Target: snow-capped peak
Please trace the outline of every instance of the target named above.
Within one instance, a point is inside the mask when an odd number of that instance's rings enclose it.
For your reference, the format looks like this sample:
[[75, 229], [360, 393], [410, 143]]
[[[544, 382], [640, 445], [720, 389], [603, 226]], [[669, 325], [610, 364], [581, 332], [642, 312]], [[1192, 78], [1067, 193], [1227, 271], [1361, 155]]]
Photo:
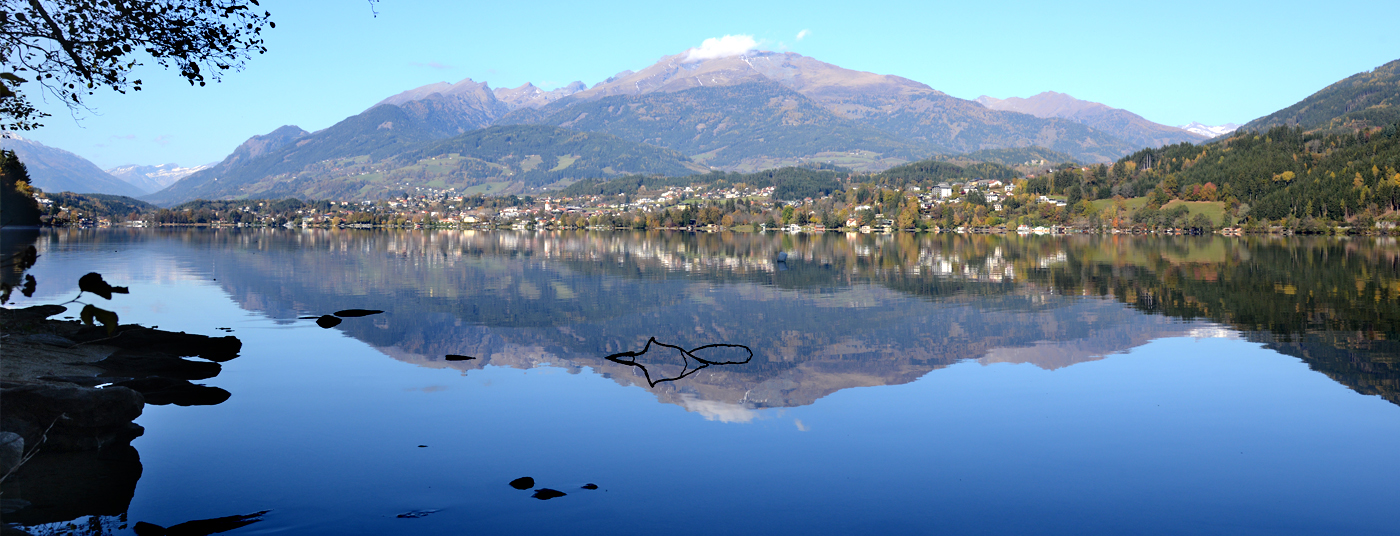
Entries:
[[1196, 122], [1177, 127], [1187, 131], [1212, 138], [1228, 134], [1238, 129], [1240, 125], [1232, 123], [1227, 123], [1222, 125], [1214, 126], [1206, 125]]

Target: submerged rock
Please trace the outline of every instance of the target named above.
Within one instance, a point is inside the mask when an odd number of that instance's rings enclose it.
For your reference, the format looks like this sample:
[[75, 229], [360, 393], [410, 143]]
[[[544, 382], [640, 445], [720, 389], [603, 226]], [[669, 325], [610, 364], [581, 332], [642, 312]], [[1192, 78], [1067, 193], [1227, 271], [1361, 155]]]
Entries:
[[513, 480], [509, 484], [510, 486], [518, 490], [526, 490], [534, 487], [535, 483], [534, 478], [526, 476], [528, 477], [523, 477]]
[[164, 527], [146, 522], [138, 522], [132, 527], [134, 532], [139, 536], [206, 536], [229, 531], [262, 521], [261, 516], [269, 511], [262, 511], [250, 514], [230, 516], [218, 518], [183, 522], [169, 527]]
[[132, 377], [140, 377], [159, 376], [184, 380], [198, 380], [212, 378], [221, 372], [221, 364], [213, 362], [188, 360], [166, 353], [123, 349], [92, 365], [108, 370], [113, 375]]
[[532, 497], [541, 500], [546, 500], [566, 496], [564, 492], [548, 488], [543, 488], [536, 490]]
[[188, 381], [161, 377], [148, 377], [117, 382], [113, 385], [130, 388], [139, 392], [145, 397], [146, 404], [165, 405], [172, 404], [180, 406], [214, 405], [224, 402], [232, 395], [224, 389], [192, 383]]

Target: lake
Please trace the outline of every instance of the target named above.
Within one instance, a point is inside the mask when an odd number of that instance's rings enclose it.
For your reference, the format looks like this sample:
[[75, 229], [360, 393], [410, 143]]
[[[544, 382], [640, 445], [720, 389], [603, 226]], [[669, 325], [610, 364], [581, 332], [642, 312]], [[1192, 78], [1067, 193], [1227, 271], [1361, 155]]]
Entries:
[[[77, 277], [93, 270], [131, 291], [106, 303], [124, 322], [243, 340], [242, 354], [206, 383], [233, 393], [223, 404], [187, 407], [146, 405], [133, 453], [110, 468], [97, 497], [60, 505], [66, 483], [48, 482], [58, 498], [6, 517], [36, 534], [130, 534], [137, 520], [162, 525], [264, 511], [261, 521], [226, 534], [495, 534], [1400, 534], [1400, 247], [1390, 238], [1011, 236], [642, 232], [64, 229], [38, 233], [37, 294], [17, 305], [64, 302], [77, 294]], [[312, 318], [351, 307], [385, 311], [322, 329]], [[542, 487], [566, 494], [546, 501], [531, 496]], [[519, 491], [509, 483], [527, 475], [535, 484]]]

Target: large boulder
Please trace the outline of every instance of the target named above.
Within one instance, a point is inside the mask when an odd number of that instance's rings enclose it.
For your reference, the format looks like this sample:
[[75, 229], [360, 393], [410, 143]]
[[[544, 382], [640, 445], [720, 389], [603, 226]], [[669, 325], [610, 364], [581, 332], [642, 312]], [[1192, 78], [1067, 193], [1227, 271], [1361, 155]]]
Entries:
[[119, 516], [127, 512], [143, 470], [138, 452], [130, 444], [101, 450], [60, 453], [44, 451], [29, 460], [0, 487], [4, 498], [29, 503], [16, 511], [4, 514], [4, 522], [26, 525], [67, 522], [84, 516]]
[[26, 445], [46, 451], [61, 452], [92, 450], [126, 444], [143, 433], [143, 428], [131, 422], [142, 414], [145, 398], [137, 391], [124, 387], [90, 388], [78, 386], [65, 386], [8, 383], [0, 385], [0, 406], [5, 410], [0, 415], [0, 431], [16, 433], [22, 437]]

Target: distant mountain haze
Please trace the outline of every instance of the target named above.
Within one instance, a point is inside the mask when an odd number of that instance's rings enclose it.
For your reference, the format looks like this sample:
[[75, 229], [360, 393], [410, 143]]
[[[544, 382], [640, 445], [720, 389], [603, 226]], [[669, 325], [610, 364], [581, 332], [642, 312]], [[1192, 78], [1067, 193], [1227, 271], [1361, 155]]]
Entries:
[[588, 88], [583, 82], [576, 81], [564, 87], [549, 91], [545, 91], [529, 83], [516, 88], [506, 89], [496, 88], [493, 92], [497, 99], [504, 104], [511, 110], [524, 107], [533, 108], [538, 108]]
[[1005, 99], [998, 99], [983, 95], [976, 101], [989, 109], [1026, 113], [1042, 118], [1061, 118], [1074, 120], [1098, 130], [1120, 138], [1141, 147], [1156, 147], [1184, 142], [1198, 143], [1215, 136], [1206, 136], [1175, 127], [1154, 123], [1128, 111], [1110, 107], [1101, 103], [1079, 100], [1069, 95], [1050, 91], [1046, 91], [1028, 98], [1013, 97]]
[[26, 166], [32, 185], [46, 192], [100, 193], [133, 197], [146, 194], [142, 189], [109, 174], [91, 162], [71, 152], [47, 146], [8, 132], [0, 141], [0, 149], [14, 151], [22, 163]]
[[457, 132], [450, 113], [460, 103], [440, 94], [418, 101], [380, 105], [313, 134], [289, 125], [264, 136], [254, 136], [220, 164], [192, 175], [144, 199], [154, 203], [170, 205], [194, 199], [224, 199], [288, 197], [365, 200], [403, 195], [419, 187], [467, 189], [480, 186], [482, 193], [523, 193], [526, 189], [590, 178], [602, 178], [629, 173], [671, 175], [686, 175], [709, 170], [681, 154], [658, 147], [628, 141], [603, 133], [587, 133], [538, 125], [500, 126]]

